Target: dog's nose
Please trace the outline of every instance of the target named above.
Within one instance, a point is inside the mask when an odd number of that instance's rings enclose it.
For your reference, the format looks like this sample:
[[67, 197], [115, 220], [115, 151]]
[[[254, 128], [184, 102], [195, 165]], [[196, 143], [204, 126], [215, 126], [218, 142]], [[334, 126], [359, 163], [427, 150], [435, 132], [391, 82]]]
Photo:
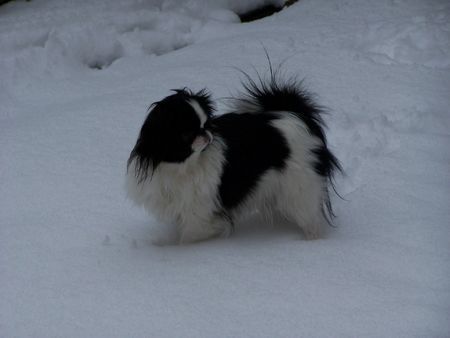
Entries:
[[209, 144], [213, 141], [213, 135], [210, 131], [205, 128], [202, 128], [200, 132], [200, 136], [201, 136], [206, 139], [208, 145]]
[[207, 136], [208, 140], [208, 144], [211, 144], [214, 139], [213, 135], [210, 131], [206, 130], [205, 131], [205, 135]]

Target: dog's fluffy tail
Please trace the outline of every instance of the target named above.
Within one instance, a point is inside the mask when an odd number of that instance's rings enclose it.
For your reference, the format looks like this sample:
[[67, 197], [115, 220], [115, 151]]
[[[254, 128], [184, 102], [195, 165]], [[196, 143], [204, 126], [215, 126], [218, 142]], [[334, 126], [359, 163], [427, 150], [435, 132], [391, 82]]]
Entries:
[[[333, 179], [334, 174], [338, 171], [342, 171], [341, 167], [337, 159], [328, 148], [326, 136], [324, 130], [326, 126], [323, 120], [322, 116], [324, 109], [315, 103], [313, 96], [304, 89], [302, 83], [295, 78], [291, 78], [286, 80], [280, 80], [277, 72], [273, 72], [272, 67], [270, 69], [270, 77], [264, 79], [257, 73], [258, 80], [256, 81], [246, 73], [242, 72], [246, 79], [242, 83], [245, 90], [238, 96], [234, 98], [232, 105], [233, 109], [238, 112], [260, 113], [281, 112], [285, 112], [288, 114], [293, 114], [305, 124], [310, 133], [321, 141], [320, 146], [312, 150], [316, 159], [314, 166], [316, 173], [325, 178], [330, 184], [334, 190]], [[328, 191], [326, 191], [324, 205], [324, 213], [330, 224], [334, 216], [329, 197]]]

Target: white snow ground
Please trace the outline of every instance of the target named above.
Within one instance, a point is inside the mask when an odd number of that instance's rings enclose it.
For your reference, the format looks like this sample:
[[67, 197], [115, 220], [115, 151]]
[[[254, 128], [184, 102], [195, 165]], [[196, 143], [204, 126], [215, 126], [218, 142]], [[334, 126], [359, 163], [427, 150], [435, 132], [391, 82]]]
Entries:
[[[278, 14], [253, 23], [240, 24], [234, 12], [249, 8], [259, 1], [209, 1], [141, 0], [89, 1], [35, 0], [28, 2], [16, 1], [0, 8], [0, 337], [450, 337], [450, 205], [450, 5], [448, 1], [398, 0], [302, 0]], [[196, 90], [207, 86], [217, 99], [231, 95], [239, 85], [239, 73], [232, 67], [263, 72], [268, 68], [262, 46], [266, 47], [274, 63], [284, 62], [286, 73], [297, 73], [330, 111], [328, 118], [330, 145], [341, 160], [347, 176], [337, 178], [338, 189], [345, 199], [334, 198], [337, 228], [330, 228], [325, 239], [306, 242], [295, 228], [285, 225], [268, 226], [255, 219], [239, 226], [233, 237], [186, 246], [155, 246], [150, 243], [165, 228], [126, 200], [123, 190], [124, 165], [150, 103], [167, 95], [171, 88], [188, 86]]]

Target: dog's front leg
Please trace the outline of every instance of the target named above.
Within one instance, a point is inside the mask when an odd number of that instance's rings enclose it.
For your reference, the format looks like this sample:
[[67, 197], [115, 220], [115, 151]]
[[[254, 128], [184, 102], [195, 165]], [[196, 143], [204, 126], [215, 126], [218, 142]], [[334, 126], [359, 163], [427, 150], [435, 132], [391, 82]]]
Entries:
[[180, 232], [179, 243], [184, 244], [202, 241], [210, 238], [217, 237], [227, 237], [231, 232], [231, 227], [229, 223], [225, 221], [215, 219], [208, 222], [203, 221], [199, 221], [191, 223], [184, 225], [180, 228]]

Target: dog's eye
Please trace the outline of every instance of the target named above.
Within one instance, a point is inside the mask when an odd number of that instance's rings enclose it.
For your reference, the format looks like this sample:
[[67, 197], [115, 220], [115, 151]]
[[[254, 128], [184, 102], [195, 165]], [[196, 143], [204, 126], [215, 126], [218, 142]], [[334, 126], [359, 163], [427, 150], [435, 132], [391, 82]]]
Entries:
[[186, 131], [181, 133], [181, 138], [184, 142], [188, 142], [193, 140], [195, 137], [195, 132], [191, 131]]

